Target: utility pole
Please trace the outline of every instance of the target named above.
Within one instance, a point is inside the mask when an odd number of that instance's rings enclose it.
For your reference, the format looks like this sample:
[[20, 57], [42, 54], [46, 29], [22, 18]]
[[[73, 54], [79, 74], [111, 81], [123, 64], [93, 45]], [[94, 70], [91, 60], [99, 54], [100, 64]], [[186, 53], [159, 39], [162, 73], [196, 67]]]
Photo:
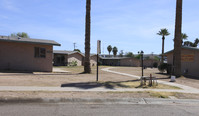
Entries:
[[76, 47], [76, 43], [72, 43], [74, 44], [74, 51]]
[[99, 39], [97, 42], [97, 70], [96, 74], [97, 72], [96, 76], [96, 80], [98, 83], [98, 77], [99, 73], [98, 75], [99, 70], [98, 72], [99, 62], [99, 54], [101, 54], [101, 41]]

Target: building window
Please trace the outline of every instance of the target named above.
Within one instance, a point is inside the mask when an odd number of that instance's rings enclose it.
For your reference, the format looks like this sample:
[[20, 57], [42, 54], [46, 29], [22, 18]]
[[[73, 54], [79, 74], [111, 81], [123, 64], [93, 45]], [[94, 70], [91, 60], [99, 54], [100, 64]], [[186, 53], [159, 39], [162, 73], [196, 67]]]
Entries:
[[45, 58], [46, 56], [46, 49], [45, 48], [35, 47], [35, 57], [38, 58]]

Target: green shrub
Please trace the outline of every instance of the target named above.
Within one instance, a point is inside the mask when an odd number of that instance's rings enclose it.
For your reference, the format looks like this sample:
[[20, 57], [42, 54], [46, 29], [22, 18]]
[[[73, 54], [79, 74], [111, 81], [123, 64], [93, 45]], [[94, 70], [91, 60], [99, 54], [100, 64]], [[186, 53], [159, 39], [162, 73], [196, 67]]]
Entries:
[[167, 69], [167, 63], [163, 63], [158, 66], [158, 70], [161, 72], [165, 72]]
[[158, 63], [156, 62], [154, 62], [153, 65], [154, 68], [157, 68], [158, 67]]
[[70, 64], [70, 66], [77, 66], [77, 61], [72, 61]]

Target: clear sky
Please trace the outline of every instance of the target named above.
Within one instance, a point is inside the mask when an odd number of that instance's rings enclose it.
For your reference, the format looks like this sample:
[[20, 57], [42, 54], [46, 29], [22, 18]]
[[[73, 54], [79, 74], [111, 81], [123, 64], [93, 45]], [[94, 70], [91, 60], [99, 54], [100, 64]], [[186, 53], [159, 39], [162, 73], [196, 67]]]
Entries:
[[[135, 55], [139, 50], [143, 50], [146, 53], [153, 53], [157, 54], [161, 53], [162, 42], [161, 37], [156, 34], [161, 28], [167, 28], [171, 34], [170, 36], [166, 37], [165, 44], [165, 51], [173, 49], [173, 44], [175, 20], [175, 12], [176, 0], [92, 0], [91, 27], [91, 52], [96, 53], [97, 40], [102, 40], [102, 53], [107, 53], [107, 46], [109, 45], [116, 46], [120, 52], [120, 50], [124, 50], [124, 52], [133, 52]], [[77, 43], [77, 48], [84, 52], [85, 28], [85, 14], [86, 0], [0, 0], [0, 35], [9, 35], [14, 32], [27, 32], [31, 38], [46, 39], [54, 40], [62, 44], [62, 46], [53, 48], [57, 50], [73, 50], [73, 42]], [[197, 38], [199, 38], [199, 0], [183, 0], [183, 27], [182, 31], [188, 35], [188, 40], [193, 41]]]

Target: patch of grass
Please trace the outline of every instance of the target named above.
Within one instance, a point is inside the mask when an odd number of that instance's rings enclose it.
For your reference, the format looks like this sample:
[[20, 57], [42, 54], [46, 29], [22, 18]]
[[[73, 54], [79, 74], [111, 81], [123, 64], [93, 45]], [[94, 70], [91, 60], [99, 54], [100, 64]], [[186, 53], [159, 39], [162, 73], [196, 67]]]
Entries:
[[177, 94], [173, 92], [155, 92], [149, 91], [150, 96], [158, 98], [169, 98], [169, 96], [175, 96]]

